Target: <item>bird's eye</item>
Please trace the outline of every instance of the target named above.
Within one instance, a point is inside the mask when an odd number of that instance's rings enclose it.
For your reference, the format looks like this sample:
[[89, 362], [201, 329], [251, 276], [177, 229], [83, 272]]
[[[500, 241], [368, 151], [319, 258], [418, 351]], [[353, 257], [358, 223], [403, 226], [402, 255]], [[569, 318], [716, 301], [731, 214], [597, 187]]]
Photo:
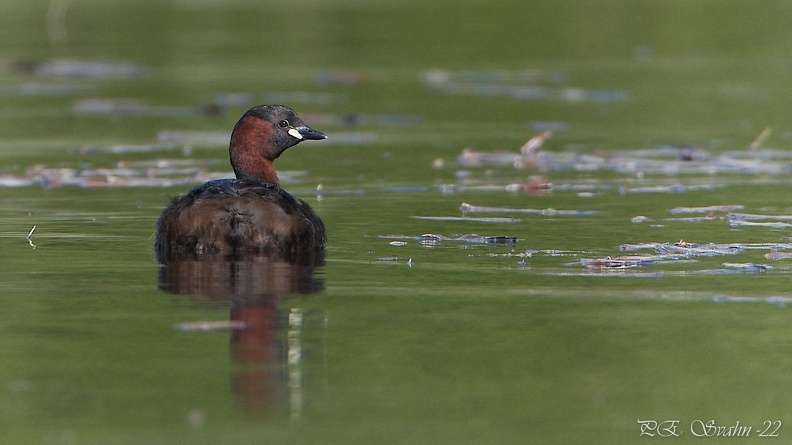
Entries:
[[286, 120], [281, 120], [278, 125], [280, 128], [284, 128], [289, 127], [289, 122]]

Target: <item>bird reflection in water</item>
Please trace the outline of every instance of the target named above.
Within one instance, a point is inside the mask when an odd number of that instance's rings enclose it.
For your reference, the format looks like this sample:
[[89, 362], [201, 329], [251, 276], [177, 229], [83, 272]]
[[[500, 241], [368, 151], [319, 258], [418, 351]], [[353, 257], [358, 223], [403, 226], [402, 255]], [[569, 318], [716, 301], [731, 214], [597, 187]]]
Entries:
[[228, 327], [231, 331], [230, 347], [231, 359], [237, 365], [231, 379], [231, 390], [246, 410], [256, 414], [266, 414], [276, 407], [288, 407], [293, 421], [301, 415], [303, 403], [301, 330], [304, 315], [299, 308], [279, 309], [279, 303], [285, 296], [295, 294], [311, 294], [323, 291], [323, 282], [317, 271], [324, 262], [323, 256], [312, 260], [310, 264], [301, 264], [254, 253], [235, 252], [222, 254], [187, 254], [160, 256], [159, 288], [167, 293], [206, 295], [228, 301], [231, 307]]

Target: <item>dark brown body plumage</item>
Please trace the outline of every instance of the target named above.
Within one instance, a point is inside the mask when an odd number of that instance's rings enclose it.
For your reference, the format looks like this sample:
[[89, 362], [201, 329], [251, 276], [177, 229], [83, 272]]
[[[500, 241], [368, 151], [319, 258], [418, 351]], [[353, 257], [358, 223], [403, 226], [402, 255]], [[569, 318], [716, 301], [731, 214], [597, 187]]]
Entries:
[[276, 185], [247, 180], [226, 179], [211, 181], [174, 200], [159, 219], [157, 226], [156, 250], [161, 260], [172, 254], [243, 251], [262, 254], [287, 261], [316, 265], [325, 247], [326, 235], [324, 224], [306, 203], [293, 197]]
[[307, 127], [290, 108], [279, 106], [257, 106], [247, 112], [235, 126], [230, 147], [231, 159], [237, 178], [210, 181], [173, 200], [162, 214], [157, 223], [155, 248], [160, 262], [164, 263], [177, 256], [211, 253], [228, 253], [247, 252], [265, 255], [273, 259], [314, 266], [323, 264], [326, 235], [324, 224], [308, 205], [280, 188], [272, 163], [285, 149], [307, 139], [322, 139], [326, 136]]

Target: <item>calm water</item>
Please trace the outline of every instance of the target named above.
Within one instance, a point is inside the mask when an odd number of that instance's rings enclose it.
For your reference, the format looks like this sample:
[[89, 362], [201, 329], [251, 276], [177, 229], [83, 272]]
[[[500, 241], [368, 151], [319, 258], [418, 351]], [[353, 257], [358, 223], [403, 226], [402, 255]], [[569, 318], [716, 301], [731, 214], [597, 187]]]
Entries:
[[[0, 437], [5, 444], [180, 443], [632, 443], [645, 440], [639, 421], [678, 421], [674, 443], [699, 443], [713, 425], [752, 427], [739, 443], [764, 443], [763, 433], [787, 437], [792, 407], [790, 302], [790, 151], [789, 4], [780, 1], [746, 2], [449, 2], [118, 2], [56, 0], [0, 3], [0, 308]], [[330, 241], [326, 266], [302, 270], [260, 258], [212, 259], [160, 268], [152, 250], [154, 221], [170, 198], [211, 177], [228, 175], [226, 140], [237, 117], [254, 103], [288, 104], [331, 139], [291, 148], [278, 162], [285, 187], [312, 204], [328, 226]], [[540, 150], [518, 156], [525, 141], [547, 130], [553, 133]], [[518, 241], [506, 244], [471, 242], [470, 234]], [[460, 212], [463, 203], [490, 208], [491, 212]]]

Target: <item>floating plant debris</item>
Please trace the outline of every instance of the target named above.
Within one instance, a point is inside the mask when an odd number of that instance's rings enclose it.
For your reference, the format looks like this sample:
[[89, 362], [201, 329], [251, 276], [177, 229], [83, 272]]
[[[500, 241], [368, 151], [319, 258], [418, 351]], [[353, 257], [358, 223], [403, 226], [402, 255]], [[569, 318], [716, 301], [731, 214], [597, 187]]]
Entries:
[[108, 168], [96, 167], [66, 168], [51, 168], [43, 166], [36, 166], [28, 169], [23, 176], [0, 173], [0, 186], [9, 187], [40, 186], [44, 188], [49, 188], [63, 186], [74, 186], [90, 188], [97, 187], [165, 187], [187, 185], [195, 183], [202, 183], [208, 180], [233, 176], [232, 173], [211, 173], [206, 168], [216, 164], [220, 161], [178, 160], [159, 160], [154, 161], [118, 162], [115, 167]]
[[[379, 239], [402, 240], [414, 240], [423, 243], [452, 242], [478, 243], [487, 244], [514, 244], [518, 242], [519, 238], [508, 236], [483, 236], [475, 234], [467, 234], [457, 237], [450, 237], [429, 233], [418, 236], [396, 235], [382, 235], [378, 236]], [[391, 241], [391, 245], [403, 246], [405, 244]]]
[[563, 81], [565, 77], [565, 72], [558, 70], [527, 69], [518, 71], [497, 70], [489, 71], [459, 71], [431, 70], [425, 71], [420, 74], [420, 78], [421, 82], [427, 85], [442, 85], [450, 83], [536, 83], [547, 82], [558, 83]]
[[0, 187], [26, 187], [40, 185], [42, 184], [40, 179], [35, 178], [23, 177], [15, 175], [9, 175], [0, 173]]
[[696, 207], [678, 207], [674, 208], [669, 211], [672, 214], [701, 213], [720, 212], [733, 212], [739, 210], [741, 210], [745, 207], [741, 205], [712, 205], [714, 206]]
[[552, 184], [551, 187], [553, 191], [562, 191], [583, 192], [587, 192], [604, 191], [609, 190], [613, 187], [608, 184], [592, 183], [584, 183], [580, 184]]
[[[361, 195], [365, 194], [365, 190], [359, 189], [334, 190], [330, 191], [325, 190], [323, 184], [319, 184], [314, 192], [315, 195], [318, 199], [326, 195]], [[301, 193], [293, 193], [296, 194], [303, 194]], [[280, 171], [279, 174], [280, 177]]]
[[777, 252], [773, 251], [775, 252], [770, 252], [765, 254], [764, 257], [768, 260], [776, 261], [779, 260], [788, 259], [792, 258], [792, 253], [786, 252]]
[[760, 264], [752, 263], [723, 263], [722, 266], [728, 269], [735, 269], [747, 272], [764, 272], [773, 267]]
[[458, 165], [469, 167], [475, 167], [487, 165], [503, 165], [520, 166], [524, 157], [520, 154], [500, 151], [496, 152], [480, 152], [465, 148], [457, 158]]
[[628, 101], [629, 96], [625, 91], [617, 90], [592, 90], [567, 86], [546, 86], [539, 83], [561, 83], [564, 79], [564, 74], [559, 71], [527, 70], [518, 72], [500, 71], [478, 72], [470, 71], [453, 72], [449, 71], [433, 70], [421, 73], [420, 80], [431, 90], [442, 94], [459, 95], [467, 95], [489, 97], [508, 97], [524, 100], [559, 100], [567, 102], [620, 103]]
[[34, 225], [29, 232], [26, 238], [27, 242], [28, 240], [29, 245], [32, 249], [36, 249], [38, 247], [34, 244], [33, 239], [33, 234], [35, 230], [38, 226]]
[[24, 83], [13, 85], [5, 85], [0, 87], [0, 96], [8, 97], [9, 96], [59, 96], [85, 94], [94, 90], [90, 85], [78, 83], [54, 83], [32, 82], [24, 82]]
[[383, 191], [391, 193], [421, 193], [426, 192], [430, 189], [428, 187], [420, 186], [396, 186], [394, 187], [384, 187]]
[[[622, 244], [618, 249], [623, 252], [629, 252], [641, 250], [653, 250], [656, 254], [597, 258], [591, 259], [582, 259], [577, 262], [568, 264], [572, 266], [579, 264], [589, 269], [624, 269], [651, 266], [662, 264], [683, 264], [695, 262], [694, 257], [710, 257], [722, 255], [733, 256], [739, 254], [748, 249], [771, 249], [775, 250], [788, 248], [792, 250], [792, 244], [720, 244], [710, 243], [701, 245], [680, 241], [676, 243], [660, 243]], [[772, 268], [765, 265], [753, 263], [747, 263], [728, 262], [722, 264], [723, 269], [713, 269], [681, 272], [685, 274], [705, 274], [754, 273], [764, 272]]]
[[75, 102], [73, 106], [73, 111], [77, 113], [111, 116], [181, 116], [204, 115], [213, 115], [222, 112], [221, 107], [215, 104], [211, 104], [200, 106], [160, 106], [150, 105], [141, 100], [133, 99], [104, 99], [93, 98], [89, 99], [81, 99]]
[[721, 255], [734, 255], [742, 252], [746, 250], [769, 250], [775, 252], [783, 250], [792, 250], [792, 243], [736, 243], [724, 244], [712, 243], [699, 245], [682, 241], [674, 243], [655, 243], [623, 244], [619, 246], [619, 250], [623, 252], [628, 252], [642, 250], [653, 250], [659, 253], [664, 253], [681, 254], [687, 256], [693, 256], [702, 255], [706, 256]]
[[780, 307], [784, 307], [788, 304], [792, 303], [792, 297], [777, 296], [765, 297], [752, 297], [730, 296], [715, 296], [711, 301], [718, 303], [766, 303], [778, 305]]
[[552, 185], [541, 179], [530, 179], [528, 182], [520, 184], [496, 185], [471, 185], [449, 184], [442, 184], [435, 187], [440, 193], [447, 194], [452, 194], [473, 191], [488, 191], [497, 192], [501, 191], [510, 192], [528, 192], [535, 195], [540, 195], [545, 194], [552, 189]]
[[214, 331], [237, 330], [241, 330], [247, 327], [245, 322], [234, 320], [226, 320], [224, 321], [209, 321], [187, 322], [174, 325], [174, 329], [186, 332], [205, 332]]
[[[168, 187], [201, 184], [209, 180], [233, 177], [233, 172], [229, 171], [214, 172], [209, 169], [219, 165], [227, 165], [227, 161], [216, 159], [163, 159], [132, 161], [119, 161], [111, 167], [94, 167], [85, 162], [78, 167], [50, 167], [39, 165], [27, 169], [24, 175], [4, 173], [0, 170], [0, 187], [18, 187], [39, 186], [45, 188], [64, 186], [73, 186], [89, 188], [106, 187]], [[95, 153], [148, 153], [160, 150], [169, 151], [180, 146], [144, 145], [119, 145], [107, 147], [87, 147], [80, 150], [81, 154], [88, 155]], [[285, 183], [299, 183], [308, 172], [299, 170], [279, 170], [279, 179]], [[339, 195], [345, 191], [331, 192]], [[320, 189], [316, 195], [322, 194]]]
[[[722, 206], [692, 207], [679, 207], [671, 209], [670, 213], [674, 214], [697, 213], [708, 213], [704, 216], [698, 217], [686, 217], [664, 218], [657, 220], [642, 215], [631, 218], [631, 222], [636, 224], [655, 221], [674, 222], [698, 222], [705, 221], [726, 220], [731, 227], [739, 227], [752, 226], [757, 227], [780, 228], [792, 227], [792, 215], [772, 215], [737, 213], [732, 211], [742, 209], [744, 206], [736, 205], [724, 205]], [[717, 216], [715, 212], [729, 212], [722, 216]]]
[[613, 258], [609, 257], [598, 259], [580, 259], [579, 264], [588, 268], [620, 268], [618, 269], [653, 265], [656, 261], [649, 257], [636, 256], [634, 257], [619, 257]]
[[755, 227], [778, 228], [787, 228], [792, 227], [792, 224], [788, 223], [778, 222], [757, 222], [737, 220], [730, 220], [729, 222], [730, 226], [735, 227], [740, 227], [751, 226]]
[[521, 154], [529, 156], [539, 151], [543, 146], [545, 142], [552, 136], [552, 132], [548, 131], [545, 131], [541, 133], [534, 136], [527, 141], [520, 149]]
[[417, 219], [441, 221], [452, 221], [473, 222], [496, 223], [519, 223], [521, 220], [517, 218], [506, 218], [496, 217], [488, 218], [466, 217], [438, 216], [411, 216], [411, 218]]
[[756, 214], [734, 213], [730, 213], [726, 216], [731, 220], [775, 220], [792, 221], [792, 215], [768, 215]]
[[[725, 219], [725, 217], [718, 217], [713, 213], [706, 214], [708, 215], [697, 217], [664, 218], [660, 219], [660, 221], [675, 222], [705, 222]], [[656, 221], [645, 216], [642, 215], [631, 218], [631, 223], [638, 224], [647, 222], [651, 222]]]
[[[620, 173], [648, 175], [653, 174], [669, 176], [686, 175], [710, 175], [725, 174], [756, 175], [784, 175], [792, 172], [792, 155], [788, 151], [759, 148], [748, 150], [724, 152], [709, 152], [697, 147], [685, 146], [659, 146], [653, 149], [623, 150], [615, 150], [587, 153], [576, 150], [567, 150], [556, 152], [540, 150], [547, 138], [541, 138], [549, 132], [546, 131], [530, 138], [520, 151], [476, 151], [465, 147], [457, 158], [458, 165], [469, 167], [477, 167], [491, 165], [512, 166], [516, 168], [529, 168], [544, 171], [607, 171]], [[674, 188], [665, 191], [675, 192]]]
[[475, 206], [467, 203], [462, 203], [459, 210], [465, 215], [475, 213], [514, 213], [535, 214], [545, 216], [589, 216], [598, 213], [597, 211], [589, 210], [559, 210], [550, 208], [544, 209], [531, 209], [529, 208], [521, 209], [498, 207]]
[[660, 254], [672, 254], [684, 257], [690, 257], [703, 256], [707, 257], [721, 255], [735, 255], [740, 253], [746, 249], [746, 246], [742, 244], [717, 244], [713, 243], [705, 244], [697, 244], [680, 241], [675, 243], [656, 243], [634, 244], [623, 244], [619, 246], [619, 250], [623, 252], [645, 249], [651, 249]]
[[664, 186], [637, 187], [633, 188], [623, 187], [619, 188], [619, 192], [621, 195], [632, 194], [664, 193], [682, 193], [691, 191], [712, 190], [723, 186], [722, 185], [712, 184], [689, 185], [675, 184], [676, 185]]
[[133, 144], [117, 144], [119, 145], [103, 146], [87, 146], [79, 148], [79, 154], [84, 155], [103, 153], [121, 154], [132, 153], [170, 152], [182, 149], [182, 147], [174, 144], [141, 144], [137, 145]]
[[792, 215], [764, 215], [735, 213], [728, 213], [727, 218], [728, 222], [731, 227], [744, 227], [748, 226], [774, 228], [783, 228], [792, 227], [792, 223], [782, 221], [792, 221]]
[[31, 74], [44, 77], [105, 78], [138, 78], [146, 75], [147, 70], [141, 66], [127, 62], [102, 60], [51, 59], [51, 60], [18, 59], [10, 63], [11, 70], [20, 74]]

